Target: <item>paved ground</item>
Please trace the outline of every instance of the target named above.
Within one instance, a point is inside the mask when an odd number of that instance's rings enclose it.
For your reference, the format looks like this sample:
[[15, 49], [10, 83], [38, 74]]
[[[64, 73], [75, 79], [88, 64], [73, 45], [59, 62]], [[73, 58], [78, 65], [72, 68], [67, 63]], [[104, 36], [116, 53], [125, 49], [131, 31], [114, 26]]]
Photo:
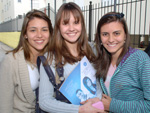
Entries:
[[13, 49], [12, 48], [1, 42], [0, 43], [0, 63], [5, 55], [6, 51]]

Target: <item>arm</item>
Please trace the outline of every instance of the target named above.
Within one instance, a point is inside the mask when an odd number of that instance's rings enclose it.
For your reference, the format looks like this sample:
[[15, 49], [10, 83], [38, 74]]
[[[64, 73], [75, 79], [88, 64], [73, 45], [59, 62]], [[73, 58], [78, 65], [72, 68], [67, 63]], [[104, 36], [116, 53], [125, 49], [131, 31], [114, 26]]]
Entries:
[[0, 103], [1, 101], [0, 108], [0, 113], [13, 113], [13, 103], [14, 101], [13, 102], [14, 96], [13, 98], [14, 92], [13, 76], [14, 71], [13, 73], [13, 66], [12, 66], [13, 64], [8, 56], [6, 55], [2, 62], [0, 64]]
[[42, 109], [48, 112], [53, 113], [61, 113], [59, 112], [66, 113], [79, 113], [77, 112], [82, 113], [96, 113], [100, 112], [99, 113], [103, 112], [103, 110], [95, 109], [97, 108], [92, 107], [92, 103], [90, 102], [84, 105], [80, 106], [79, 105], [67, 104], [67, 103], [56, 100], [53, 96], [54, 92], [53, 86], [52, 85], [48, 78], [48, 77], [42, 65], [41, 64], [40, 71], [40, 83], [39, 98], [39, 102], [41, 109]]
[[53, 87], [45, 71], [43, 66], [41, 64], [40, 69], [40, 84], [39, 88], [40, 86], [39, 91], [39, 101], [40, 107], [44, 110], [48, 112], [55, 113], [61, 113], [59, 112], [66, 113], [78, 113], [79, 106], [71, 104], [66, 104], [68, 103], [62, 102], [57, 100], [53, 97], [54, 91]]
[[141, 101], [143, 100], [139, 101], [127, 101], [117, 100], [113, 98], [112, 99], [112, 100], [110, 104], [110, 111], [117, 113], [149, 113], [150, 111], [150, 104], [149, 100], [145, 100]]
[[[141, 95], [141, 99], [136, 99], [129, 101], [118, 100], [114, 98], [113, 97], [110, 103], [110, 109], [108, 109], [112, 112], [119, 113], [149, 113], [150, 111], [150, 60], [148, 56], [147, 57], [146, 59], [141, 59], [143, 60], [139, 61], [139, 64], [137, 70], [138, 75], [139, 73], [140, 78], [139, 83], [141, 87], [142, 92], [143, 90], [143, 95]], [[135, 95], [129, 94], [127, 95], [129, 96], [133, 96]]]
[[96, 85], [97, 92], [97, 96], [100, 100], [102, 97], [102, 92], [103, 94], [102, 89], [103, 88], [101, 88], [99, 80], [97, 78]]

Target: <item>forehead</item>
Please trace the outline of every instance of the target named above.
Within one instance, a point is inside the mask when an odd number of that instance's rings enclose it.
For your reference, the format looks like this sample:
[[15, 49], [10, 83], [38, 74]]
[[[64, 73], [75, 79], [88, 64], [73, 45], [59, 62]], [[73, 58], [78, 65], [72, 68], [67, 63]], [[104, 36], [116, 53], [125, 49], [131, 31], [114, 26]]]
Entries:
[[80, 20], [81, 18], [81, 16], [79, 12], [75, 10], [70, 10], [72, 11], [67, 10], [65, 12], [64, 10], [61, 16], [61, 20], [64, 21], [68, 21], [69, 20], [71, 16], [73, 16], [75, 20]]
[[119, 31], [117, 30], [121, 31], [119, 30], [124, 30], [123, 27], [122, 23], [118, 21], [114, 21], [114, 22], [107, 23], [102, 26], [100, 30], [102, 32], [108, 32]]
[[45, 20], [40, 18], [34, 17], [36, 18], [31, 19], [28, 23], [27, 27], [36, 26], [48, 26], [48, 22]]

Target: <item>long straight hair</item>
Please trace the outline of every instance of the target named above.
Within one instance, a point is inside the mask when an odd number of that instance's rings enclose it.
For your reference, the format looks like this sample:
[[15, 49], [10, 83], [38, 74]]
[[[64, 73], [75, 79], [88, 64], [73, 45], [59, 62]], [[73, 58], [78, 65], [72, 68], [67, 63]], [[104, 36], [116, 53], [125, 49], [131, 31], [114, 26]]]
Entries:
[[[10, 53], [8, 52], [13, 52], [13, 55], [19, 51], [21, 49], [25, 50], [24, 51], [25, 60], [29, 61], [30, 62], [31, 62], [31, 58], [30, 53], [32, 53], [31, 49], [30, 51], [28, 40], [25, 38], [26, 32], [27, 34], [27, 29], [28, 23], [36, 17], [37, 18], [45, 20], [48, 24], [49, 34], [50, 34], [49, 39], [51, 39], [53, 33], [53, 29], [52, 26], [51, 21], [47, 15], [43, 12], [38, 10], [31, 10], [33, 11], [29, 11], [26, 15], [24, 19], [21, 32], [19, 42], [16, 48], [11, 51], [7, 52]], [[50, 45], [50, 41], [51, 42], [50, 40], [47, 45], [43, 50], [41, 53], [41, 55], [48, 51], [48, 49]]]
[[[83, 56], [87, 56], [87, 58], [91, 61], [93, 61], [95, 58], [95, 56], [91, 48], [88, 43], [88, 38], [86, 32], [85, 24], [84, 22], [84, 18], [81, 10], [79, 6], [72, 2], [68, 2], [70, 3], [65, 3], [60, 7], [56, 16], [54, 31], [54, 34], [52, 42], [48, 56], [50, 55], [50, 60], [54, 59], [53, 58], [53, 54], [55, 57], [55, 61], [57, 66], [59, 63], [61, 67], [62, 66], [67, 63], [73, 64], [74, 63], [78, 61], [80, 61]], [[68, 23], [70, 19], [70, 13], [72, 13], [74, 17], [77, 22], [81, 22], [82, 29], [81, 34], [78, 40], [77, 41], [77, 50], [79, 54], [78, 57], [74, 57], [69, 50], [69, 49], [66, 44], [60, 32], [60, 23], [63, 18], [63, 22]]]
[[123, 48], [123, 49], [121, 53], [118, 58], [116, 66], [118, 66], [122, 59], [124, 55], [128, 52], [130, 43], [130, 39], [128, 31], [128, 28], [126, 22], [124, 18], [124, 15], [119, 13], [114, 12], [110, 12], [106, 14], [99, 20], [97, 27], [97, 29], [95, 39], [96, 47], [98, 54], [97, 58], [95, 62], [95, 67], [97, 71], [97, 74], [96, 74], [98, 78], [101, 78], [102, 77], [105, 81], [107, 74], [111, 61], [111, 54], [106, 50], [102, 44], [101, 37], [100, 32], [101, 34], [101, 27], [104, 25], [109, 23], [118, 21], [119, 22], [122, 24], [124, 31], [126, 35], [125, 45], [124, 43]]

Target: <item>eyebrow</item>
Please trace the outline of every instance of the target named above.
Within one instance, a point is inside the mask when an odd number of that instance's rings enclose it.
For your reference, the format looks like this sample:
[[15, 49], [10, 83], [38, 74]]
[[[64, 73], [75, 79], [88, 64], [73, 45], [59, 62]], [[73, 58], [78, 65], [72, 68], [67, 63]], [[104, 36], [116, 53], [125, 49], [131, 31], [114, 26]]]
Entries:
[[[115, 30], [117, 31], [113, 31], [113, 33], [116, 32], [121, 32], [121, 30]], [[103, 31], [105, 32], [100, 32], [103, 33], [109, 33], [107, 32]]]
[[[38, 28], [36, 27], [28, 27], [31, 28]], [[44, 28], [49, 28], [47, 27], [43, 26], [45, 27], [41, 27]]]
[[121, 32], [121, 30], [115, 30], [117, 31], [113, 31], [116, 32]]

